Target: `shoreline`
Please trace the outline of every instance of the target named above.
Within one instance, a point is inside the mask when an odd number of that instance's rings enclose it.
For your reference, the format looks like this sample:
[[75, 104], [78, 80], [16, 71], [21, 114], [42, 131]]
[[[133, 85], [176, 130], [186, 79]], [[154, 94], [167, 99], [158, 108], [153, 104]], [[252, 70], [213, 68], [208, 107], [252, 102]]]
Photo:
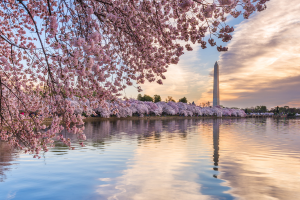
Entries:
[[[119, 118], [114, 116], [109, 118], [99, 117], [84, 117], [86, 118], [82, 120], [85, 122], [89, 122], [106, 121], [128, 120], [160, 120], [179, 119], [233, 119], [252, 118], [275, 118], [277, 117], [267, 116], [248, 116], [244, 117], [234, 116], [224, 116], [220, 117], [214, 116], [147, 116], [141, 117], [135, 116]], [[52, 122], [52, 118], [48, 118], [44, 120], [45, 125], [46, 124], [48, 124]]]
[[220, 117], [214, 116], [148, 116], [140, 117], [136, 116], [119, 118], [114, 116], [109, 118], [97, 117], [84, 117], [86, 118], [82, 120], [85, 122], [102, 121], [107, 121], [126, 120], [142, 120], [140, 119], [147, 120], [154, 120], [158, 119], [162, 120], [171, 119], [233, 119], [252, 118], [275, 118], [271, 116], [247, 116], [243, 117], [237, 116], [224, 116]]
[[125, 120], [155, 120], [160, 119], [158, 120], [175, 119], [210, 119], [217, 118], [215, 119], [228, 118], [244, 118], [242, 117], [232, 117], [226, 116], [226, 117], [208, 116], [171, 116], [145, 116], [143, 117], [134, 116], [130, 117], [119, 118], [115, 117], [106, 118], [98, 117], [87, 117], [82, 121], [86, 122], [101, 121], [108, 121]]
[[[148, 116], [140, 117], [136, 116], [119, 118], [114, 116], [114, 117], [107, 118], [101, 117], [84, 117], [86, 118], [82, 120], [85, 122], [91, 122], [104, 121], [108, 121], [127, 120], [157, 120], [178, 119], [230, 119], [243, 118], [248, 118], [246, 117], [225, 116], [221, 117], [213, 116]], [[52, 122], [52, 118], [48, 118], [44, 120], [44, 123], [48, 123], [47, 124]]]

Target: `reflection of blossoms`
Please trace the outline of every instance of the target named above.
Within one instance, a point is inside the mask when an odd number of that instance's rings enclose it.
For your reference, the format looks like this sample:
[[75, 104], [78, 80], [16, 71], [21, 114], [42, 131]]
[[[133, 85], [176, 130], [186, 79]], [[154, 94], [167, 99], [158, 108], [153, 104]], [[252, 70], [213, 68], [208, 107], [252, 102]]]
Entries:
[[[103, 120], [95, 122], [86, 122], [84, 126], [85, 127], [84, 132], [85, 135], [81, 137], [86, 137], [87, 141], [84, 143], [87, 145], [95, 144], [96, 143], [100, 143], [106, 140], [111, 140], [114, 138], [130, 137], [135, 135], [139, 135], [143, 137], [148, 137], [154, 135], [154, 134], [159, 135], [164, 132], [167, 132], [170, 137], [175, 136], [172, 134], [178, 132], [183, 133], [187, 132], [187, 129], [194, 126], [197, 121], [197, 124], [202, 124], [203, 122], [198, 119], [184, 119], [176, 120], [172, 119], [162, 120], [146, 120], [142, 118], [139, 120], [119, 120], [113, 121], [107, 120]], [[65, 137], [67, 137], [74, 141], [79, 139], [71, 132], [63, 131]], [[207, 119], [206, 122], [211, 123], [211, 119]], [[197, 126], [193, 127], [196, 128]]]

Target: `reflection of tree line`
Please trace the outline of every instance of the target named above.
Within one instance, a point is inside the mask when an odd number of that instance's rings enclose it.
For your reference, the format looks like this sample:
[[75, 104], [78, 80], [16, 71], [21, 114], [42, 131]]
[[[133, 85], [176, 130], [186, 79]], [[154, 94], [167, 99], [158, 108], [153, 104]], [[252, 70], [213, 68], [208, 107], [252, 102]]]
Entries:
[[[176, 132], [181, 133], [178, 135], [185, 137], [188, 128], [192, 125], [202, 120], [196, 119], [189, 119], [167, 120], [148, 120], [142, 119], [140, 120], [123, 120], [109, 121], [85, 122], [85, 128], [84, 132], [87, 138], [87, 143], [91, 142], [94, 143], [99, 143], [110, 140], [114, 138], [119, 139], [123, 137], [129, 137], [138, 135], [138, 138], [142, 139], [153, 136], [159, 136], [162, 132], [168, 133], [172, 133]], [[76, 140], [75, 136], [65, 131], [63, 131], [64, 136], [72, 139], [72, 141]]]
[[246, 124], [245, 125], [246, 127], [253, 128], [254, 125], [256, 129], [257, 128], [264, 130], [262, 131], [265, 132], [267, 128], [266, 124], [268, 123], [270, 128], [277, 132], [287, 132], [296, 130], [290, 127], [290, 122], [292, 122], [292, 126], [295, 123], [296, 119], [290, 119], [288, 120], [284, 118], [254, 118]]
[[[121, 120], [109, 121], [108, 120], [93, 122], [86, 122], [84, 132], [87, 139], [84, 143], [87, 147], [92, 147], [101, 149], [105, 149], [105, 145], [109, 142], [116, 142], [122, 139], [126, 139], [133, 138], [133, 141], [136, 140], [140, 143], [151, 140], [158, 142], [161, 140], [161, 133], [163, 133], [164, 137], [177, 137], [186, 138], [187, 134], [187, 129], [192, 125], [201, 121], [201, 119], [188, 119], [152, 120], [148, 119], [134, 120], [128, 120]], [[59, 141], [54, 142], [55, 145], [56, 146], [49, 151], [57, 153], [55, 155], [61, 155], [69, 153], [69, 147]], [[66, 138], [70, 138], [72, 142], [72, 146], [79, 148], [77, 136], [64, 130], [60, 133]]]
[[[125, 119], [112, 121], [106, 120], [94, 122], [86, 122], [84, 132], [87, 136], [87, 140], [90, 141], [97, 142], [98, 140], [103, 141], [109, 139], [113, 136], [124, 136], [122, 135], [132, 136], [137, 134], [145, 137], [154, 135], [155, 134], [159, 134], [164, 132], [168, 133], [172, 133], [176, 132], [186, 134], [187, 130], [194, 125], [201, 123], [211, 125], [213, 122], [224, 123], [228, 124], [237, 122], [245, 119], [234, 118], [232, 119], [169, 119], [163, 120], [151, 119], [129, 120]], [[69, 133], [62, 131], [66, 136], [75, 139], [76, 137]]]

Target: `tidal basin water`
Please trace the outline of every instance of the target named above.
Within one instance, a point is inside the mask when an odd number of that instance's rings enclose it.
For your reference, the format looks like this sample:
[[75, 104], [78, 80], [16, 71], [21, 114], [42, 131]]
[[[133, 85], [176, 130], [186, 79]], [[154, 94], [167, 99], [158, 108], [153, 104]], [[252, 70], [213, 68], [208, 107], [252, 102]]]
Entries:
[[270, 199], [290, 200], [300, 199], [300, 119], [246, 118], [248, 119], [215, 119], [131, 120], [103, 121], [86, 123], [85, 132], [87, 136], [86, 147], [81, 147], [77, 145], [75, 150], [70, 150], [59, 143], [39, 159], [35, 159], [30, 155], [19, 154], [10, 151], [6, 144], [0, 143], [0, 199], [7, 199], [34, 200], [38, 199], [65, 200], [89, 199], [94, 200], [100, 199], [139, 200], [163, 200], [176, 199], [180, 200], [231, 199], [259, 200]]

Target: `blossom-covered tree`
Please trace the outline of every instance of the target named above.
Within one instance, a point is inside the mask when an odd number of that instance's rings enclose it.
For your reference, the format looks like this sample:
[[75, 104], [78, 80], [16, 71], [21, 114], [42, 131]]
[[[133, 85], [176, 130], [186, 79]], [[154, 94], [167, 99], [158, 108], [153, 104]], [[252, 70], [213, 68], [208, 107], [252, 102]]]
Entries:
[[[56, 137], [71, 148], [71, 142], [62, 135], [55, 136], [64, 129], [62, 122], [68, 131], [77, 135], [80, 140], [84, 140], [82, 116], [77, 113], [96, 114], [95, 109], [103, 111], [108, 110], [107, 100], [117, 103], [110, 105], [115, 115], [120, 111], [114, 107], [121, 106], [130, 106], [130, 103], [117, 102], [121, 91], [135, 83], [139, 85], [147, 81], [161, 84], [168, 67], [179, 62], [179, 58], [184, 52], [184, 48], [188, 51], [192, 50], [191, 44], [199, 43], [202, 48], [206, 48], [207, 42], [212, 46], [216, 46], [220, 52], [228, 49], [216, 44], [216, 37], [225, 42], [231, 41], [233, 28], [225, 24], [228, 16], [237, 17], [242, 14], [247, 19], [253, 12], [265, 10], [265, 0], [215, 0], [211, 1], [199, 0], [49, 0], [1, 0], [0, 6], [0, 138], [13, 146], [35, 154], [37, 157], [40, 151], [47, 151], [53, 144], [53, 138]], [[52, 118], [52, 124], [48, 127], [42, 124], [46, 118]], [[146, 111], [145, 105], [140, 104], [136, 109]], [[137, 85], [137, 90], [141, 92], [141, 87]], [[125, 109], [122, 115], [129, 114]], [[102, 116], [108, 116], [104, 111]]]

